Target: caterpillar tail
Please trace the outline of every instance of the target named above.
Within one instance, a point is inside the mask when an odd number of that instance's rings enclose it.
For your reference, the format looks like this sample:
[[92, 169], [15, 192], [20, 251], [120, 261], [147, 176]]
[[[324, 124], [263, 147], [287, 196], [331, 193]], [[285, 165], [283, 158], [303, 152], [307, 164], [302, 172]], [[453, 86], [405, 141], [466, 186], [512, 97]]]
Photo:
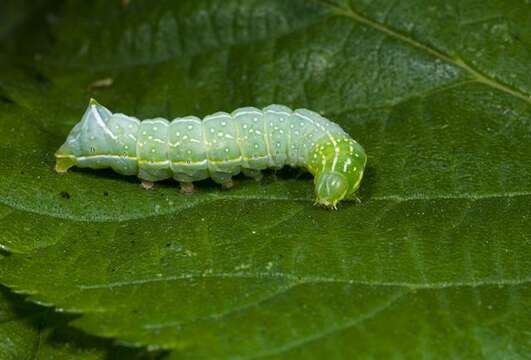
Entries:
[[[105, 134], [99, 135], [97, 131], [100, 131], [101, 126], [105, 127], [105, 123], [111, 114], [111, 112], [100, 104], [95, 99], [90, 99], [89, 104], [82, 118], [74, 127], [70, 132], [66, 140], [56, 152], [55, 157], [56, 161], [55, 170], [58, 173], [66, 173], [72, 167], [79, 166], [79, 157], [92, 154], [83, 150], [82, 146], [85, 138], [104, 138]], [[90, 136], [87, 132], [91, 132]]]
[[71, 167], [75, 166], [76, 162], [75, 157], [68, 156], [64, 156], [60, 154], [56, 153], [55, 157], [56, 157], [55, 171], [58, 173], [63, 174], [67, 172]]

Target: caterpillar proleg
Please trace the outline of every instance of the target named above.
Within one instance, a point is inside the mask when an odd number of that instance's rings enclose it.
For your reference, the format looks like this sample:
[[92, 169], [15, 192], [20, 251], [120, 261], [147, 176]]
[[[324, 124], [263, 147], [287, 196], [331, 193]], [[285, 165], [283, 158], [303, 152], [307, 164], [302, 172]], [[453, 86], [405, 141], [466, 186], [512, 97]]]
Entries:
[[194, 116], [181, 117], [170, 121], [160, 118], [142, 120], [119, 113], [113, 113], [92, 98], [80, 122], [75, 125], [65, 142], [56, 153], [56, 172], [63, 173], [73, 166], [93, 169], [110, 168], [122, 175], [135, 175], [144, 181], [152, 182], [173, 178], [189, 190], [192, 182], [211, 177], [215, 182], [225, 185], [231, 184], [231, 178], [241, 172], [248, 176], [259, 178], [262, 170], [268, 168], [280, 168], [286, 165], [305, 168], [314, 176], [316, 203], [334, 209], [340, 200], [353, 195], [360, 186], [367, 158], [363, 148], [335, 123], [310, 110], [302, 109], [293, 110], [283, 105], [271, 105], [261, 109], [250, 107], [239, 108], [231, 113], [218, 112], [200, 119]]

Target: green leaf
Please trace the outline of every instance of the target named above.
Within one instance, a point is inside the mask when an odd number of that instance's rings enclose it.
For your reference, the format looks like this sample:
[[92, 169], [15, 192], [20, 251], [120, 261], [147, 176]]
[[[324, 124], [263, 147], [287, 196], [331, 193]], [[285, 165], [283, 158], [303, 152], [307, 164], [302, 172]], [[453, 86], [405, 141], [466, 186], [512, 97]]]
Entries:
[[6, 288], [0, 286], [0, 358], [4, 360], [35, 359], [58, 359], [95, 360], [111, 358], [147, 359], [146, 354], [126, 348], [112, 346], [110, 342], [91, 337], [67, 326], [64, 320], [47, 309], [31, 304], [25, 303], [21, 297], [9, 293]]
[[[170, 358], [309, 358], [338, 357], [526, 358], [529, 352], [531, 257], [531, 11], [522, 1], [432, 1], [366, 1], [215, 1], [107, 2], [67, 2], [42, 33], [53, 39], [53, 46], [42, 55], [21, 65], [10, 56], [0, 59], [9, 70], [0, 82], [0, 242], [10, 255], [0, 261], [0, 281], [35, 302], [80, 315], [71, 324], [91, 334], [118, 339], [122, 343], [174, 350]], [[161, 183], [154, 191], [143, 191], [135, 178], [124, 178], [107, 171], [75, 170], [64, 177], [53, 172], [53, 155], [92, 96], [111, 109], [140, 117], [198, 115], [249, 105], [260, 106], [276, 103], [315, 109], [342, 126], [365, 147], [370, 161], [360, 192], [361, 204], [346, 202], [335, 212], [313, 207], [312, 179], [289, 170], [267, 176], [261, 184], [241, 177], [236, 187], [226, 192], [209, 182], [201, 182], [193, 196], [180, 195], [172, 182]], [[112, 78], [112, 86], [95, 87], [96, 80]]]

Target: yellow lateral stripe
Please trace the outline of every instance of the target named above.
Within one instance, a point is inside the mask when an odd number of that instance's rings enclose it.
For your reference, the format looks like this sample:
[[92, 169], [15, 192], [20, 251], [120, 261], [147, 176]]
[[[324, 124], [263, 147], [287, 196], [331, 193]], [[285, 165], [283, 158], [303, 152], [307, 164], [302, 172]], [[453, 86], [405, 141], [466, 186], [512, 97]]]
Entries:
[[268, 156], [258, 157], [241, 157], [237, 159], [229, 160], [206, 160], [191, 162], [193, 161], [171, 161], [167, 160], [161, 161], [153, 161], [141, 159], [140, 160], [136, 157], [125, 156], [111, 155], [95, 155], [89, 156], [77, 157], [70, 155], [54, 155], [58, 159], [66, 159], [64, 158], [79, 160], [91, 160], [99, 158], [105, 158], [120, 159], [127, 160], [136, 161], [140, 164], [162, 164], [171, 162], [171, 164], [182, 165], [195, 165], [200, 164], [206, 161], [213, 164], [222, 164], [241, 161], [248, 161], [255, 160], [253, 161], [266, 160], [270, 158]]

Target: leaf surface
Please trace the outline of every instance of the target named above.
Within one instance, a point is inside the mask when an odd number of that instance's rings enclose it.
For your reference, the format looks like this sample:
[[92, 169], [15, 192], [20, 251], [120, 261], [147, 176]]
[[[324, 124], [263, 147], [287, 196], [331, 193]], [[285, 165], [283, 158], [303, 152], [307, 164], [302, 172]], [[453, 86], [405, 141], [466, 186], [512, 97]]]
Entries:
[[[276, 358], [369, 357], [500, 358], [524, 358], [529, 354], [531, 246], [531, 14], [528, 4], [517, 1], [496, 2], [450, 1], [353, 2], [256, 0], [252, 1], [162, 1], [155, 7], [148, 2], [66, 2], [49, 28], [53, 46], [23, 67], [8, 56], [1, 59], [10, 70], [0, 81], [0, 217], [0, 245], [11, 254], [0, 261], [0, 280], [15, 291], [29, 294], [31, 300], [79, 315], [71, 324], [91, 334], [119, 339], [123, 343], [174, 350], [170, 358]], [[360, 192], [361, 204], [346, 202], [334, 213], [313, 206], [312, 178], [289, 170], [267, 176], [260, 184], [240, 177], [235, 188], [225, 192], [210, 182], [200, 182], [192, 197], [179, 194], [173, 182], [162, 183], [153, 191], [143, 191], [135, 178], [124, 178], [107, 171], [74, 170], [64, 177], [53, 172], [53, 154], [80, 116], [90, 96], [116, 111], [141, 117], [199, 115], [250, 105], [262, 107], [274, 102], [318, 111], [339, 124], [365, 147], [370, 161]], [[107, 77], [113, 80], [107, 88], [93, 85]]]
[[21, 296], [10, 294], [7, 288], [0, 287], [0, 358], [4, 360], [37, 359], [39, 360], [52, 359], [92, 360], [101, 360], [109, 358], [148, 359], [144, 352], [122, 347], [112, 346], [111, 342], [86, 335], [79, 331], [67, 326], [65, 319], [48, 309], [25, 302]]

